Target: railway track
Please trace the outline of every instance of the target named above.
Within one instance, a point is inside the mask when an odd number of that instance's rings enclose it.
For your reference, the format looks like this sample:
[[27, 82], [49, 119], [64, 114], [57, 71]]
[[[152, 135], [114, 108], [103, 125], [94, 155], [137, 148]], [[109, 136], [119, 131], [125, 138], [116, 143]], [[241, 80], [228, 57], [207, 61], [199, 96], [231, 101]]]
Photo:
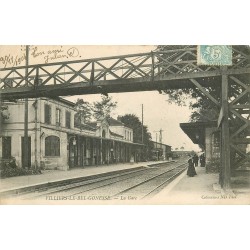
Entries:
[[187, 165], [188, 164], [184, 163], [167, 171], [156, 176], [148, 179], [143, 182], [138, 184], [138, 185], [131, 187], [115, 195], [114, 199], [118, 196], [124, 196], [136, 197], [140, 199], [143, 199], [152, 197], [159, 192], [168, 184], [186, 169]]
[[167, 168], [162, 167], [154, 171], [150, 171], [146, 172], [142, 175], [133, 176], [133, 178], [129, 179], [125, 179], [121, 181], [116, 186], [114, 183], [110, 183], [105, 186], [101, 187], [96, 187], [89, 190], [85, 190], [76, 194], [70, 194], [73, 195], [82, 195], [91, 197], [102, 196], [109, 196], [111, 200], [116, 199], [120, 200], [133, 199], [138, 200], [148, 198], [153, 196], [157, 193], [168, 184], [172, 180], [186, 169], [187, 165], [185, 162], [181, 164], [176, 164], [172, 165]]
[[103, 174], [92, 177], [75, 180], [71, 182], [69, 180], [63, 181], [57, 184], [44, 187], [34, 190], [28, 190], [24, 193], [14, 195], [20, 199], [28, 200], [29, 199], [48, 199], [48, 197], [62, 197], [66, 200], [76, 197], [92, 197], [108, 197], [109, 200], [124, 199], [128, 197], [133, 197], [138, 200], [150, 197], [155, 195], [178, 175], [186, 169], [187, 165], [186, 163], [174, 162], [169, 163], [157, 164], [150, 167], [138, 167], [140, 168], [126, 170]]

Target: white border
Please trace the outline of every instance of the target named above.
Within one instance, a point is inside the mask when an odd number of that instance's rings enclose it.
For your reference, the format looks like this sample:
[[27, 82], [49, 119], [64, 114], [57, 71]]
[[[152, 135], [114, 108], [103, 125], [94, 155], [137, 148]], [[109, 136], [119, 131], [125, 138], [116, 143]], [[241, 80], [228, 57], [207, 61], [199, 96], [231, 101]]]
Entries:
[[[215, 0], [205, 1], [143, 1], [109, 1], [47, 1], [10, 1], [1, 1], [1, 26], [0, 44], [126, 44], [249, 44], [249, 9], [245, 1], [229, 2]], [[68, 206], [5, 206], [0, 208], [0, 224], [1, 246], [5, 249], [108, 249], [199, 249], [245, 249], [248, 244], [249, 209], [245, 206], [137, 206], [95, 206], [78, 207]]]

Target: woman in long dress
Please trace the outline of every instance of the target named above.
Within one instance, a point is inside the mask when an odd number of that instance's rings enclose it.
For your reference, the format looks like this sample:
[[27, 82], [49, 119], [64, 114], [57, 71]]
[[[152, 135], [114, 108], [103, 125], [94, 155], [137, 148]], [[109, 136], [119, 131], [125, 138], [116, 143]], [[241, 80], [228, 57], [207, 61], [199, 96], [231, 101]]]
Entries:
[[197, 174], [194, 167], [194, 163], [191, 157], [188, 161], [188, 167], [187, 174], [189, 177], [193, 177], [193, 176], [197, 175]]

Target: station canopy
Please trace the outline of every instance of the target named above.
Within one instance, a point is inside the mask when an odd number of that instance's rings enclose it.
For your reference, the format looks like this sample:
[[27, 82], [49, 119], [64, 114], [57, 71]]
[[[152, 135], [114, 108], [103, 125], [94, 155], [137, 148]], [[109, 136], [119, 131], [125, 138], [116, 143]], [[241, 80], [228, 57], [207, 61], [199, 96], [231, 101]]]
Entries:
[[212, 121], [210, 122], [200, 122], [184, 123], [180, 123], [180, 126], [181, 128], [185, 133], [192, 141], [194, 144], [205, 145], [205, 129], [209, 127], [216, 127], [217, 125], [216, 121]]

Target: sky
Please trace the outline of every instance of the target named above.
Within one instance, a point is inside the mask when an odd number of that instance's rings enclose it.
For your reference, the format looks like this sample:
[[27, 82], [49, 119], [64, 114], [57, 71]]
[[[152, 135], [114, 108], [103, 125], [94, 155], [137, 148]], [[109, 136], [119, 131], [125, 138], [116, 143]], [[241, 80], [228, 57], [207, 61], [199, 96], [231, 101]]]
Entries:
[[[167, 96], [159, 93], [158, 91], [147, 91], [143, 92], [135, 92], [125, 93], [109, 94], [118, 104], [116, 109], [112, 112], [112, 116], [116, 119], [118, 115], [132, 114], [136, 114], [141, 120], [142, 116], [142, 103], [143, 105], [144, 125], [148, 126], [149, 131], [151, 134], [153, 140], [156, 140], [156, 131], [163, 130], [162, 135], [162, 142], [166, 144], [171, 145], [174, 150], [177, 146], [179, 148], [183, 146], [186, 149], [198, 150], [198, 146], [194, 145], [187, 135], [180, 129], [179, 123], [185, 122], [189, 122], [190, 111], [188, 107], [180, 107], [174, 104], [169, 104], [167, 100]], [[82, 96], [75, 96], [66, 99], [73, 101], [77, 100], [77, 98], [82, 98], [86, 101], [92, 102], [101, 100], [101, 95], [86, 95]], [[157, 136], [159, 142], [159, 131]]]
[[[155, 131], [163, 130], [162, 137], [162, 142], [171, 146], [173, 149], [183, 147], [187, 150], [199, 150], [198, 146], [193, 143], [181, 129], [179, 123], [188, 122], [190, 117], [191, 111], [188, 107], [180, 107], [174, 104], [169, 104], [167, 100], [167, 95], [161, 94], [157, 91], [149, 91], [145, 92], [118, 93], [109, 94], [117, 103], [117, 107], [112, 114], [115, 119], [119, 115], [130, 114], [134, 114], [141, 118], [142, 116], [142, 103], [144, 108], [144, 125], [148, 126], [148, 128], [153, 140], [156, 140], [156, 132], [159, 141], [159, 134]], [[38, 46], [32, 45], [30, 47], [29, 64], [45, 63], [84, 59], [111, 56], [149, 52], [156, 49], [156, 46], [100, 46], [81, 46], [77, 45], [55, 46]], [[25, 46], [0, 46], [0, 68], [18, 66], [24, 65]], [[74, 101], [78, 98], [82, 98], [86, 101], [93, 102], [101, 99], [101, 95], [85, 95], [83, 96], [77, 96], [65, 97], [69, 100]]]

